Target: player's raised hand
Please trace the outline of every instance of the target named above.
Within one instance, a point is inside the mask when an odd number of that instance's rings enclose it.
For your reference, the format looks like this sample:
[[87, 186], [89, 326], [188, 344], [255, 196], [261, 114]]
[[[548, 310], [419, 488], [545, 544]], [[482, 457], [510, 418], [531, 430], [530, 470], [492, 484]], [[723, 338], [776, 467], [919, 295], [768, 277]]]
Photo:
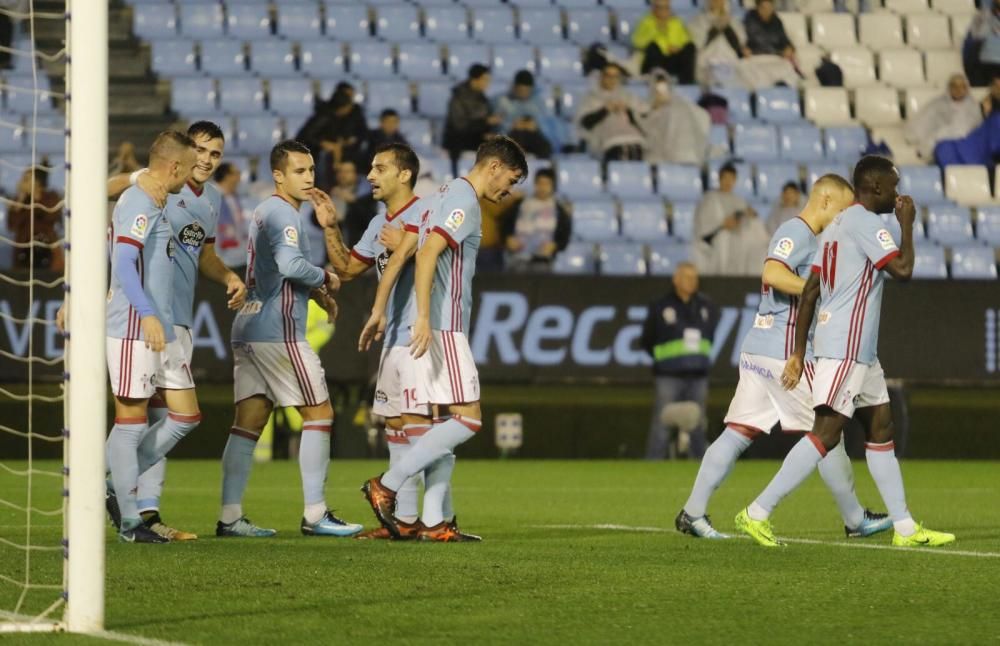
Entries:
[[374, 342], [382, 339], [387, 323], [385, 315], [381, 312], [373, 311], [369, 319], [366, 323], [359, 338], [358, 349], [360, 352], [368, 351]]
[[227, 305], [230, 310], [236, 311], [243, 307], [246, 299], [247, 289], [244, 283], [235, 273], [231, 273], [227, 280], [226, 286], [227, 294], [230, 297]]
[[781, 378], [782, 386], [787, 390], [792, 390], [796, 388], [801, 378], [803, 370], [803, 360], [797, 355], [793, 354], [787, 359]]
[[403, 229], [389, 224], [384, 224], [380, 231], [378, 241], [391, 252], [394, 252], [402, 241], [404, 234]]
[[323, 229], [336, 226], [339, 219], [335, 206], [329, 196], [324, 191], [314, 188], [308, 191], [309, 200], [313, 205], [316, 215], [317, 221]]
[[895, 208], [895, 215], [900, 224], [911, 224], [915, 221], [916, 209], [912, 198], [907, 195], [897, 196]]
[[66, 334], [67, 310], [67, 305], [65, 300], [60, 306], [56, 314], [56, 318], [55, 323], [58, 331], [62, 334]]
[[162, 324], [156, 316], [149, 315], [141, 319], [141, 325], [146, 347], [155, 352], [162, 352], [165, 347], [165, 334]]
[[165, 184], [148, 172], [141, 172], [137, 179], [137, 185], [150, 196], [158, 208], [163, 208], [166, 203], [168, 192]]
[[413, 358], [419, 358], [425, 354], [429, 347], [431, 340], [431, 331], [428, 319], [421, 318], [417, 318], [411, 330], [410, 353]]

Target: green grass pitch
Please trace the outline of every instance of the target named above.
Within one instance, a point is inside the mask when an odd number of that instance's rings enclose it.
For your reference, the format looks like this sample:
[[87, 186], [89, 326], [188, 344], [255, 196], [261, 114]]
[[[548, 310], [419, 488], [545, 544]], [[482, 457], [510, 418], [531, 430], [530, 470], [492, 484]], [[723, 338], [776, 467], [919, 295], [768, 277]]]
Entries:
[[[765, 550], [746, 540], [708, 542], [679, 535], [671, 529], [674, 516], [686, 498], [698, 465], [691, 463], [516, 461], [460, 461], [456, 472], [455, 499], [463, 528], [484, 535], [482, 544], [417, 544], [307, 538], [300, 535], [301, 494], [297, 464], [285, 462], [255, 465], [244, 509], [255, 522], [280, 529], [275, 539], [216, 539], [213, 532], [219, 495], [220, 464], [207, 461], [174, 461], [169, 464], [163, 510], [168, 522], [203, 535], [198, 542], [157, 546], [118, 544], [109, 528], [107, 547], [107, 628], [118, 633], [189, 644], [380, 643], [631, 643], [804, 644], [833, 643], [994, 643], [1000, 640], [1000, 615], [996, 612], [1000, 577], [1000, 484], [996, 462], [903, 462], [909, 502], [917, 520], [958, 535], [955, 546], [934, 552], [890, 549], [888, 535], [847, 542], [831, 498], [815, 475], [773, 517], [778, 535], [802, 540], [779, 550]], [[384, 467], [382, 462], [333, 461], [327, 499], [342, 517], [372, 525], [373, 517], [357, 487]], [[710, 507], [718, 529], [731, 531], [734, 514], [755, 496], [778, 467], [776, 462], [741, 461]], [[62, 564], [59, 552], [32, 554], [33, 582], [59, 582]], [[24, 552], [0, 543], [0, 575], [23, 578]], [[24, 539], [24, 514], [0, 507], [0, 539]], [[35, 516], [32, 543], [58, 544], [59, 519]], [[871, 508], [883, 507], [863, 463], [855, 463], [859, 496]], [[4, 637], [3, 643], [101, 643], [94, 639], [65, 635]], [[57, 506], [59, 481], [36, 478], [36, 507]], [[0, 498], [23, 501], [25, 481], [0, 471]], [[0, 582], [0, 609], [11, 610], [18, 594], [13, 585]], [[46, 606], [52, 593], [29, 594], [28, 610]]]

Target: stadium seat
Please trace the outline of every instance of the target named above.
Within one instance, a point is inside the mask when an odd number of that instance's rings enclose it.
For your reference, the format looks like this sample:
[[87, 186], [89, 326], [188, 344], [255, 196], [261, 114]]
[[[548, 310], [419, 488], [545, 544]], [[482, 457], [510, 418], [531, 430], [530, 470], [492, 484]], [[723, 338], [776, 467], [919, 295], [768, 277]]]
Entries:
[[295, 57], [291, 42], [279, 39], [268, 39], [251, 43], [250, 60], [251, 68], [256, 74], [266, 77], [279, 77], [300, 76], [295, 66]]
[[270, 37], [271, 29], [268, 4], [263, 2], [254, 2], [252, 3], [228, 3], [227, 8], [227, 33], [229, 37], [239, 39], [251, 41]]
[[928, 238], [933, 241], [945, 246], [951, 246], [973, 242], [973, 230], [968, 207], [938, 204], [928, 208], [927, 231]]
[[452, 83], [448, 81], [435, 82], [430, 80], [418, 84], [418, 113], [426, 117], [440, 119], [446, 116], [452, 89]]
[[836, 174], [846, 179], [850, 180], [852, 176], [852, 167], [841, 163], [831, 162], [824, 162], [811, 164], [807, 166], [805, 176], [805, 186], [808, 191], [816, 181], [821, 177], [828, 174]]
[[763, 88], [756, 92], [756, 114], [758, 119], [772, 123], [802, 122], [801, 107], [798, 90], [793, 88], [784, 87]]
[[370, 36], [371, 26], [368, 9], [365, 5], [359, 3], [346, 5], [336, 4], [327, 4], [325, 12], [326, 36], [330, 39], [349, 42], [365, 40]]
[[876, 52], [881, 52], [887, 49], [902, 48], [904, 45], [902, 24], [899, 15], [884, 13], [863, 13], [859, 15], [858, 24], [861, 44]]
[[243, 42], [223, 39], [202, 42], [200, 46], [201, 54], [201, 71], [212, 76], [236, 76], [246, 73], [246, 57], [244, 51], [244, 46]]
[[951, 75], [964, 73], [961, 55], [959, 51], [952, 49], [946, 50], [926, 50], [924, 54], [927, 83], [939, 87], [944, 87]]
[[748, 91], [742, 88], [734, 87], [728, 88], [712, 88], [714, 93], [726, 99], [728, 104], [728, 121], [731, 123], [744, 123], [753, 122], [754, 118], [751, 109], [750, 96]]
[[458, 80], [465, 80], [470, 66], [476, 63], [489, 65], [492, 60], [492, 55], [490, 46], [475, 43], [461, 43], [448, 46], [447, 67], [447, 74]]
[[606, 8], [592, 5], [588, 8], [566, 9], [568, 38], [578, 45], [587, 46], [595, 42], [607, 42], [611, 40], [611, 32], [609, 14]]
[[755, 175], [756, 195], [760, 198], [772, 202], [778, 200], [785, 184], [790, 182], [800, 183], [798, 164], [786, 162], [773, 162], [771, 163], [759, 163], [755, 165]]
[[282, 140], [282, 131], [278, 117], [264, 116], [266, 117], [242, 117], [238, 119], [236, 131], [236, 148], [244, 154], [267, 154], [273, 146]]
[[406, 139], [412, 147], [419, 151], [424, 150], [432, 150], [435, 143], [431, 123], [428, 119], [409, 117], [400, 119], [400, 132]]
[[942, 95], [942, 89], [931, 87], [914, 87], [906, 89], [904, 100], [904, 107], [907, 118], [913, 117], [930, 101]]
[[600, 271], [601, 275], [618, 276], [646, 276], [646, 264], [643, 245], [639, 244], [622, 242], [601, 245], [599, 254], [600, 262]]
[[322, 21], [316, 3], [277, 3], [277, 34], [283, 37], [297, 41], [321, 38]]
[[231, 78], [219, 79], [219, 89], [220, 107], [225, 113], [236, 116], [245, 115], [255, 115], [264, 111], [264, 92], [260, 80], [255, 78]]
[[444, 73], [444, 67], [440, 45], [433, 43], [423, 42], [425, 43], [401, 43], [398, 48], [398, 73], [412, 81], [433, 80], [441, 80]]
[[[634, 10], [635, 9], [644, 9], [648, 6], [646, 0], [603, 0], [603, 4], [606, 6], [611, 7], [617, 10], [624, 9]], [[675, 3], [679, 6], [681, 3]]]
[[537, 45], [559, 44], [564, 42], [561, 10], [554, 8], [520, 8], [518, 24], [520, 39], [525, 42]]
[[574, 239], [589, 242], [600, 242], [613, 241], [619, 237], [615, 203], [609, 199], [596, 199], [578, 200], [573, 203], [572, 224], [572, 235]]
[[641, 161], [612, 161], [607, 163], [607, 190], [613, 195], [620, 199], [631, 198], [640, 198], [654, 195], [652, 174], [651, 169], [647, 162]]
[[931, 244], [915, 245], [915, 252], [914, 265], [912, 277], [916, 279], [948, 279], [944, 248]]
[[418, 7], [402, 4], [381, 6], [376, 9], [376, 16], [375, 23], [377, 36], [392, 43], [416, 41], [422, 39]]
[[819, 13], [811, 16], [812, 26], [812, 43], [826, 49], [852, 46], [857, 44], [857, 38], [855, 32], [854, 15], [845, 13]]
[[994, 200], [990, 190], [988, 173], [986, 167], [979, 165], [950, 165], [945, 168], [945, 193], [948, 198], [960, 204], [967, 206], [976, 206], [990, 203]]
[[171, 3], [161, 4], [144, 4], [133, 7], [133, 32], [138, 38], [151, 41], [176, 38], [178, 24], [176, 6]]
[[573, 82], [563, 81], [559, 85], [556, 97], [556, 105], [559, 113], [563, 118], [571, 121], [575, 116], [580, 103], [589, 91], [591, 87], [589, 83], [581, 78], [580, 80]]
[[299, 78], [295, 79], [272, 79], [269, 84], [269, 110], [281, 116], [309, 116], [314, 112], [315, 99], [312, 82], [308, 79]]
[[673, 202], [671, 212], [671, 236], [677, 240], [690, 241], [694, 239], [695, 227], [694, 219], [697, 208], [697, 202]]
[[917, 88], [926, 85], [923, 67], [923, 58], [920, 52], [914, 49], [902, 48], [881, 51], [879, 57], [879, 77], [881, 82], [896, 88]]
[[906, 16], [906, 32], [907, 42], [912, 46], [918, 47], [922, 50], [943, 49], [948, 49], [952, 47], [949, 17], [940, 14], [927, 12], [929, 13], [912, 13]]
[[300, 42], [300, 50], [301, 72], [313, 78], [334, 78], [339, 79], [344, 75], [346, 58], [344, 54], [343, 44], [329, 40]]
[[192, 41], [178, 39], [176, 40], [159, 40], [151, 42], [151, 70], [157, 74], [169, 77], [188, 76], [197, 74], [196, 63], [196, 58]]
[[843, 88], [837, 87], [809, 87], [804, 89], [805, 114], [808, 119], [821, 126], [850, 124], [852, 120], [850, 113], [847, 91]]
[[910, 14], [927, 12], [929, 8], [927, 0], [884, 0], [884, 5], [886, 10], [899, 14]]
[[533, 47], [523, 44], [509, 44], [505, 45], [495, 45], [492, 49], [492, 57], [490, 66], [494, 81], [505, 87], [519, 70], [526, 69], [533, 73], [537, 73], [537, 64], [535, 58], [535, 51]]
[[587, 8], [593, 7], [599, 4], [598, 0], [556, 0], [557, 5], [568, 9]]
[[495, 44], [510, 43], [516, 40], [516, 33], [513, 13], [510, 8], [501, 7], [477, 8], [473, 11], [472, 26], [472, 34], [475, 39], [481, 42]]
[[856, 126], [827, 127], [824, 132], [824, 147], [826, 156], [829, 160], [855, 163], [862, 155], [868, 144], [868, 136], [864, 128]]
[[442, 151], [438, 150], [434, 150], [420, 155], [421, 171], [421, 175], [428, 174], [433, 181], [439, 184], [450, 180], [454, 178], [451, 159]]
[[[65, 117], [60, 114], [50, 114], [48, 115], [38, 115], [34, 122], [35, 126], [34, 131], [26, 130], [24, 134], [24, 144], [26, 149], [30, 150], [33, 144], [37, 155], [52, 155], [61, 158], [65, 156], [66, 136], [66, 127]], [[58, 158], [57, 164], [62, 165], [62, 160]]]
[[620, 43], [631, 44], [632, 33], [637, 25], [649, 12], [647, 8], [643, 7], [634, 7], [625, 9], [618, 8], [614, 12], [615, 19], [613, 23], [615, 28], [615, 39]]
[[976, 239], [995, 247], [1000, 247], [1000, 207], [981, 207], [977, 210], [976, 217]]
[[778, 13], [782, 24], [788, 37], [796, 48], [810, 44], [805, 14], [798, 12], [788, 12], [782, 11]]
[[855, 94], [855, 107], [857, 119], [868, 127], [895, 125], [901, 123], [902, 119], [897, 92], [894, 88], [878, 87], [869, 87]]
[[668, 276], [673, 274], [678, 264], [690, 261], [690, 245], [683, 243], [669, 242], [667, 243], [651, 244], [649, 248], [649, 273], [653, 276]]
[[593, 243], [571, 242], [565, 249], [557, 254], [553, 264], [553, 273], [560, 275], [589, 275], [595, 273], [596, 266]]
[[386, 43], [374, 42], [354, 42], [349, 45], [350, 50], [349, 59], [349, 71], [355, 78], [367, 80], [371, 79], [378, 80], [395, 78], [393, 50], [392, 46]]
[[217, 2], [187, 2], [179, 4], [180, 30], [183, 36], [194, 39], [209, 39], [222, 37], [224, 30], [224, 18], [222, 5]]
[[573, 199], [598, 197], [604, 195], [602, 180], [601, 165], [598, 161], [582, 156], [562, 156], [556, 160], [558, 178], [559, 192]]
[[425, 37], [431, 40], [443, 43], [458, 43], [469, 39], [469, 20], [464, 7], [452, 4], [438, 6], [424, 6], [424, 13]]
[[975, 13], [964, 13], [950, 16], [952, 43], [963, 43], [973, 21], [977, 14]]
[[820, 47], [809, 44], [796, 48], [796, 59], [798, 64], [798, 68], [804, 76], [803, 83], [803, 87], [812, 87], [821, 85], [814, 71], [818, 68], [827, 52]]
[[952, 277], [956, 279], [985, 279], [996, 280], [998, 276], [995, 253], [992, 248], [976, 244], [977, 245], [967, 245], [953, 248], [951, 264]]
[[579, 48], [573, 45], [550, 45], [540, 49], [540, 72], [542, 77], [548, 80], [558, 82], [583, 80], [583, 70]]
[[8, 75], [5, 80], [6, 109], [17, 114], [32, 115], [35, 109], [37, 95], [37, 107], [39, 114], [51, 113], [56, 110], [53, 104], [48, 77], [40, 74], [36, 85], [35, 80], [30, 76], [16, 76]]
[[897, 165], [912, 165], [926, 163], [918, 155], [912, 145], [908, 143], [903, 128], [899, 126], [884, 126], [871, 128], [871, 140], [876, 143], [884, 143], [891, 149], [893, 159]]
[[[733, 163], [737, 171], [737, 181], [734, 189], [734, 193], [748, 200], [755, 199], [753, 175], [750, 163], [742, 162]], [[719, 189], [719, 170], [725, 162], [721, 160], [711, 160], [708, 165], [708, 187], [711, 189]]]
[[551, 7], [553, 3], [551, 0], [518, 0], [515, 2], [511, 2], [511, 4], [515, 4], [519, 8], [547, 7]]
[[763, 124], [737, 124], [734, 130], [733, 139], [734, 153], [736, 157], [751, 161], [769, 161], [778, 159], [778, 146], [777, 131], [774, 126]]
[[181, 114], [210, 113], [216, 111], [216, 100], [217, 96], [214, 80], [205, 78], [178, 78], [171, 81], [171, 106], [173, 110]]
[[945, 201], [943, 190], [943, 186], [940, 169], [935, 166], [899, 166], [900, 180], [898, 189], [900, 194], [909, 195], [919, 204], [938, 204]]
[[367, 81], [367, 88], [365, 104], [367, 113], [373, 117], [377, 117], [384, 109], [395, 109], [402, 117], [409, 116], [412, 112], [413, 101], [409, 82], [402, 80], [392, 80], [376, 81]]
[[622, 236], [629, 240], [637, 242], [664, 240], [668, 235], [668, 225], [663, 202], [658, 200], [626, 201], [622, 200], [621, 206]]
[[782, 160], [797, 162], [813, 162], [823, 160], [824, 156], [820, 130], [811, 124], [785, 124], [780, 127], [780, 156]]
[[732, 155], [728, 126], [721, 124], [714, 124], [710, 126], [709, 137], [709, 158], [714, 159], [728, 158]]
[[701, 172], [699, 166], [676, 164], [658, 164], [656, 173], [657, 192], [672, 201], [696, 201], [700, 199], [704, 190]]
[[833, 49], [830, 54], [831, 60], [841, 68], [844, 78], [844, 86], [848, 88], [866, 88], [875, 84], [875, 64], [871, 51], [861, 45], [851, 47], [841, 47]]
[[968, 15], [976, 12], [977, 7], [975, 0], [931, 0], [931, 4], [934, 11], [950, 15]]

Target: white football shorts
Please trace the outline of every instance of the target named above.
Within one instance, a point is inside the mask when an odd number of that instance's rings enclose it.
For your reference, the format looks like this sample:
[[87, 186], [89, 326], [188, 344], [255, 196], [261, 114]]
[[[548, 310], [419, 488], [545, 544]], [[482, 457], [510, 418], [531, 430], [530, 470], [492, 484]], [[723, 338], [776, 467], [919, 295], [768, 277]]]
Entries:
[[234, 380], [235, 402], [239, 402], [252, 396], [263, 395], [280, 407], [315, 406], [321, 404], [329, 399], [325, 375], [319, 357], [305, 341], [295, 342], [240, 342], [232, 344], [234, 360]]
[[166, 352], [154, 352], [146, 347], [144, 340], [130, 340], [106, 337], [106, 355], [110, 382], [113, 394], [117, 397], [127, 399], [148, 399], [156, 394], [155, 378], [161, 369]]
[[813, 407], [828, 406], [848, 418], [852, 417], [856, 409], [880, 405], [889, 402], [889, 396], [883, 370], [878, 359], [870, 365], [848, 360], [821, 358], [816, 360], [816, 372], [813, 385]]
[[399, 417], [406, 406], [415, 407], [416, 403], [414, 393], [410, 391], [404, 391], [403, 382], [410, 380], [406, 375], [406, 371], [412, 371], [414, 362], [410, 354], [410, 347], [403, 345], [399, 345], [388, 348], [384, 348], [381, 355], [372, 411], [376, 414], [386, 418]]
[[480, 388], [477, 370], [467, 338], [463, 332], [432, 330], [432, 339], [428, 350], [422, 357], [410, 362], [414, 370], [404, 373], [404, 386], [410, 393], [404, 393], [404, 400], [412, 393], [415, 400], [411, 406], [404, 402], [403, 412], [428, 415], [428, 405], [446, 405], [479, 402], [480, 398]]
[[789, 391], [784, 389], [781, 383], [781, 377], [785, 364], [784, 360], [754, 354], [742, 353], [740, 357], [739, 382], [725, 419], [726, 424], [741, 427], [754, 433], [770, 433], [771, 428], [779, 422], [784, 432], [804, 432], [812, 430], [814, 418], [812, 403], [811, 385], [814, 365], [810, 362], [806, 362], [803, 375], [795, 389]]
[[160, 368], [154, 379], [154, 383], [157, 388], [172, 390], [183, 390], [195, 388], [195, 384], [190, 369], [193, 350], [193, 340], [191, 332], [188, 328], [174, 325], [173, 329], [176, 337], [174, 341], [167, 344]]

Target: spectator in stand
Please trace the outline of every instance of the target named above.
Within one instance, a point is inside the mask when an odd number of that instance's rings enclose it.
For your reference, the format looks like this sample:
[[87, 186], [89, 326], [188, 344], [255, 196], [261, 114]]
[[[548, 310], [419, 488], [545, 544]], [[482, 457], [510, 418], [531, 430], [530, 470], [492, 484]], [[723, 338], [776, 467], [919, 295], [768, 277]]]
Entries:
[[[48, 171], [39, 166], [25, 170], [18, 183], [14, 203], [10, 205], [7, 215], [8, 228], [15, 243], [24, 244], [35, 242], [50, 245], [57, 242], [60, 237], [59, 230], [62, 225], [62, 197], [56, 192], [48, 189]], [[29, 248], [16, 248], [15, 253], [15, 267], [25, 269], [32, 266], [36, 269], [47, 269], [58, 272], [63, 270], [63, 255], [61, 246], [36, 246]]]
[[775, 10], [773, 0], [757, 0], [755, 9], [747, 12], [744, 18], [748, 49], [755, 55], [777, 55], [793, 61], [795, 53], [794, 48], [784, 29], [783, 25]]
[[905, 135], [908, 142], [916, 148], [920, 156], [929, 161], [933, 159], [933, 150], [938, 141], [965, 137], [982, 122], [980, 107], [970, 93], [968, 82], [962, 74], [954, 74], [949, 80], [946, 92], [926, 104], [906, 122]]
[[977, 86], [985, 85], [1000, 75], [1000, 0], [984, 3], [984, 6], [972, 21], [963, 48], [963, 61], [968, 78]]
[[136, 158], [134, 145], [129, 141], [123, 141], [120, 145], [113, 161], [109, 168], [108, 174], [111, 176], [126, 173], [130, 174], [135, 171], [143, 167]]
[[362, 194], [359, 190], [359, 184], [357, 168], [352, 161], [343, 161], [336, 167], [336, 181], [334, 186], [330, 191], [330, 196], [337, 211], [346, 245], [351, 248], [358, 242], [377, 210], [377, 204], [370, 193]]
[[245, 267], [247, 259], [247, 251], [249, 230], [248, 215], [242, 208], [238, 192], [241, 176], [241, 170], [232, 163], [224, 162], [217, 168], [213, 179], [220, 191], [222, 198], [220, 211], [216, 228], [216, 250], [219, 257], [227, 267], [236, 270]]
[[680, 84], [693, 84], [695, 80], [694, 74], [696, 50], [686, 27], [680, 18], [672, 14], [670, 0], [652, 0], [651, 11], [636, 25], [632, 38], [632, 44], [635, 51], [642, 55], [641, 73], [645, 74], [656, 68], [660, 68], [676, 78]]
[[578, 118], [578, 129], [591, 155], [607, 161], [616, 160], [642, 160], [646, 137], [639, 125], [638, 119], [643, 110], [639, 99], [621, 85], [623, 70], [615, 64], [607, 64], [600, 73], [598, 84], [582, 99]]
[[548, 159], [554, 150], [561, 150], [563, 138], [559, 129], [560, 122], [549, 110], [536, 88], [533, 74], [527, 70], [519, 70], [515, 75], [510, 90], [497, 100], [497, 114], [503, 119], [502, 128], [512, 139], [518, 142], [527, 153], [539, 158]]
[[1000, 76], [991, 79], [988, 93], [980, 103], [981, 111], [984, 120], [992, 115], [995, 107], [1000, 107]]
[[491, 83], [491, 75], [488, 67], [478, 63], [470, 66], [466, 80], [454, 86], [448, 106], [443, 139], [443, 146], [451, 156], [453, 164], [457, 163], [458, 158], [463, 151], [475, 151], [489, 135], [496, 132], [502, 121], [501, 117], [495, 113], [486, 93]]
[[329, 190], [334, 180], [334, 170], [343, 161], [351, 161], [356, 165], [365, 163], [365, 153], [364, 148], [370, 136], [362, 107], [355, 102], [355, 88], [347, 82], [340, 82], [336, 87], [329, 101], [320, 103], [315, 112], [302, 127], [295, 137], [313, 151], [316, 164], [316, 186], [323, 190]]
[[785, 222], [799, 216], [803, 207], [801, 190], [799, 184], [793, 181], [789, 181], [784, 186], [781, 193], [779, 201], [775, 204], [770, 213], [767, 220], [766, 228], [769, 235], [773, 235], [779, 226]]
[[570, 238], [572, 225], [568, 208], [556, 197], [556, 176], [552, 168], [542, 168], [535, 173], [533, 195], [524, 199], [517, 204], [511, 216], [503, 221], [506, 252], [506, 268], [516, 271], [546, 271], [550, 268], [555, 255], [566, 247]]
[[400, 131], [400, 115], [395, 109], [387, 108], [382, 111], [379, 117], [379, 123], [378, 127], [370, 132], [367, 149], [367, 155], [368, 163], [364, 168], [370, 168], [370, 160], [374, 158], [374, 152], [379, 146], [396, 143], [409, 146], [409, 143]]
[[737, 180], [737, 169], [729, 163], [719, 170], [719, 188], [705, 193], [695, 212], [696, 243], [694, 248], [696, 261], [701, 275], [757, 276], [765, 259], [769, 240], [766, 229], [757, 214], [744, 199], [734, 192]]
[[640, 117], [639, 124], [643, 132], [648, 135], [645, 142], [645, 158], [652, 163], [666, 163], [703, 164], [708, 156], [711, 118], [707, 111], [680, 95], [672, 92], [668, 77], [659, 69], [650, 74], [650, 88], [651, 104], [648, 111]]
[[735, 57], [740, 58], [750, 56], [751, 52], [746, 45], [746, 34], [742, 25], [731, 18], [729, 0], [710, 0], [703, 11], [688, 23], [688, 29], [692, 40], [699, 53], [699, 60], [703, 57], [704, 51], [713, 45], [726, 47]]

